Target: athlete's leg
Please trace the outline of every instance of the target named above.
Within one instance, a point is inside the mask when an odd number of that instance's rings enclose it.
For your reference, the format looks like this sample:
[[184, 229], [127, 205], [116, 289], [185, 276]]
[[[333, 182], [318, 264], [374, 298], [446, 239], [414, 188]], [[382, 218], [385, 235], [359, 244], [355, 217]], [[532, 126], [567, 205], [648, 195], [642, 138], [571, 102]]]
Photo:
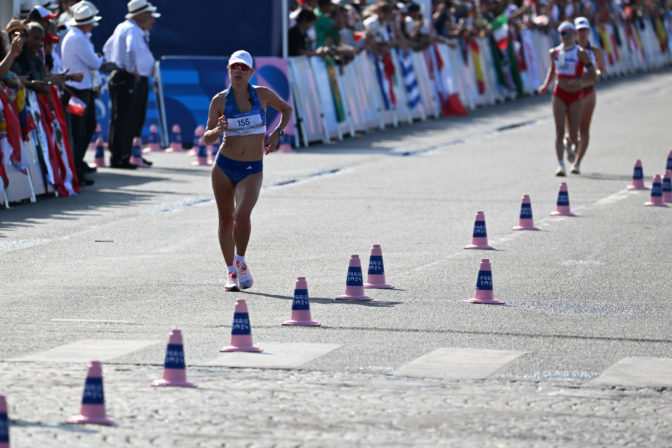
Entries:
[[233, 229], [233, 238], [235, 242], [235, 250], [238, 255], [244, 256], [249, 242], [251, 231], [251, 214], [259, 196], [263, 180], [263, 173], [261, 172], [247, 176], [238, 183], [235, 188], [235, 209], [233, 215], [234, 224]]
[[569, 128], [569, 136], [571, 141], [576, 142], [578, 141], [578, 131], [581, 118], [582, 104], [582, 99], [579, 99], [570, 104], [567, 108], [567, 116]]
[[233, 266], [234, 260], [234, 240], [233, 236], [234, 222], [234, 198], [235, 188], [230, 178], [214, 163], [211, 172], [212, 182], [212, 186], [216, 201], [218, 212], [219, 221], [218, 230], [218, 236], [221, 250], [227, 266]]
[[576, 165], [579, 165], [586, 153], [590, 138], [590, 128], [592, 120], [592, 116], [596, 105], [596, 95], [594, 91], [583, 99], [580, 126], [579, 124], [580, 143], [578, 157], [576, 161]]
[[555, 122], [555, 149], [558, 162], [563, 162], [564, 158], [564, 141], [563, 143], [565, 132], [565, 121], [567, 113], [567, 107], [563, 101], [555, 93], [552, 97], [552, 109]]

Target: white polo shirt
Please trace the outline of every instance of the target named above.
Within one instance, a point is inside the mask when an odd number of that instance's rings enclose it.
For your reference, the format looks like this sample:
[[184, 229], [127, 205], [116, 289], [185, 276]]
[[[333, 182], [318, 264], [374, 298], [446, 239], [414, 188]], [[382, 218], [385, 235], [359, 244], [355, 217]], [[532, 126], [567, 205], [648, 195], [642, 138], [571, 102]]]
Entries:
[[103, 50], [107, 61], [116, 63], [120, 67], [131, 73], [143, 76], [152, 76], [155, 59], [150, 50], [147, 42], [148, 34], [144, 30], [139, 27], [135, 21], [131, 19], [127, 19], [116, 27], [112, 35], [105, 44]]
[[70, 74], [78, 72], [82, 72], [84, 76], [81, 82], [67, 81], [66, 84], [80, 90], [89, 89], [93, 89], [92, 71], [98, 69], [103, 62], [102, 58], [96, 55], [93, 44], [90, 39], [90, 34], [85, 34], [77, 27], [73, 26], [68, 29], [61, 44], [61, 55], [63, 70], [69, 70]]

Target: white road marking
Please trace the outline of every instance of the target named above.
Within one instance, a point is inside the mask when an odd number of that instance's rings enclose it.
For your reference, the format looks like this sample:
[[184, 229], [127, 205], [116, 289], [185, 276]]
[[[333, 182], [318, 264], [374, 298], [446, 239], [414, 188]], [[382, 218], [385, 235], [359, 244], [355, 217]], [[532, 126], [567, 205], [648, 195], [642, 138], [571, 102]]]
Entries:
[[10, 359], [12, 361], [31, 361], [54, 362], [88, 362], [92, 360], [109, 361], [113, 359], [145, 348], [160, 343], [160, 341], [140, 340], [107, 340], [84, 339], [68, 344], [58, 346], [48, 350]]
[[508, 363], [525, 354], [527, 352], [481, 349], [459, 348], [439, 348], [412, 361], [401, 367], [396, 374], [402, 376], [439, 378], [446, 379], [484, 379]]
[[590, 382], [590, 384], [601, 385], [610, 385], [644, 387], [672, 387], [672, 358], [634, 357], [629, 357], [622, 359], [605, 370], [602, 375]]
[[232, 352], [228, 353], [221, 353], [219, 357], [215, 359], [199, 365], [237, 367], [268, 368], [296, 368], [306, 363], [324, 355], [342, 346], [337, 344], [300, 343], [255, 342], [254, 345], [263, 349], [261, 353]]

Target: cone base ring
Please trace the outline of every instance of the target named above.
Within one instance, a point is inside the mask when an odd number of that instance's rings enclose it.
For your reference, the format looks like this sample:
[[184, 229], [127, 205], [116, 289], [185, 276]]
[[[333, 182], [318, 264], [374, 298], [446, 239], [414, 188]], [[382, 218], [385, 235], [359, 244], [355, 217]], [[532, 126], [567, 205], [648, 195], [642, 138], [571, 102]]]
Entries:
[[367, 289], [394, 289], [394, 285], [384, 284], [378, 284], [366, 283], [362, 286]]
[[658, 204], [650, 202], [646, 202], [645, 204], [644, 202], [644, 206], [651, 207], [668, 207], [670, 206], [665, 203]]
[[222, 352], [261, 352], [264, 350], [260, 348], [253, 346], [226, 346], [221, 348], [219, 351]]
[[536, 231], [540, 231], [540, 228], [539, 228], [535, 226], [527, 227], [529, 226], [516, 226], [511, 229], [513, 230], [525, 230]]
[[371, 297], [367, 296], [354, 296], [342, 295], [337, 297], [336, 296], [336, 300], [357, 301], [371, 301], [372, 299]]
[[649, 190], [649, 187], [644, 186], [640, 187], [631, 185], [628, 185], [627, 188], [629, 190]]
[[305, 321], [289, 320], [284, 322], [280, 325], [287, 326], [321, 326], [320, 322], [314, 321]]
[[191, 166], [209, 166], [211, 165], [207, 160], [205, 161], [196, 161], [191, 163]]
[[111, 426], [115, 426], [117, 424], [114, 420], [103, 417], [87, 417], [82, 415], [78, 415], [69, 418], [66, 422], [73, 424], [94, 424]]
[[171, 147], [170, 147], [165, 151], [168, 152], [179, 152], [181, 153], [186, 151], [183, 149], [175, 149]]
[[574, 217], [577, 215], [571, 212], [560, 212], [556, 210], [550, 213], [551, 216], [565, 216]]
[[493, 299], [483, 299], [471, 298], [473, 299], [468, 299], [462, 300], [465, 302], [479, 304], [502, 305], [506, 303]]
[[159, 379], [152, 381], [151, 386], [158, 387], [185, 387], [196, 388], [197, 386], [196, 384], [191, 382], [185, 381], [184, 382], [180, 381], [171, 381], [163, 379]]
[[482, 246], [471, 244], [466, 246], [465, 245], [464, 249], [474, 249], [489, 250], [493, 250], [496, 249], [492, 246], [486, 245], [487, 246]]
[[147, 147], [146, 147], [142, 149], [142, 152], [146, 154], [146, 153], [155, 152], [162, 152], [163, 150], [159, 148], [160, 149], [154, 149]]

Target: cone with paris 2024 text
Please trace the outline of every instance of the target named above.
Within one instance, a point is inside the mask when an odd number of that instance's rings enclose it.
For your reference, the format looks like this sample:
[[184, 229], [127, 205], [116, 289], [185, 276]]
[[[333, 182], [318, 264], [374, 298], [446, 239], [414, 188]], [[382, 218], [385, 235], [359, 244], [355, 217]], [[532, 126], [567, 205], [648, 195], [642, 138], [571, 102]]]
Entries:
[[95, 147], [94, 165], [97, 167], [106, 167], [105, 158], [105, 148], [104, 143], [102, 137], [100, 137], [96, 140]]
[[10, 448], [9, 427], [9, 422], [7, 408], [6, 400], [4, 395], [0, 395], [0, 448]]
[[464, 300], [466, 302], [480, 304], [490, 304], [497, 305], [504, 304], [506, 303], [494, 299], [493, 294], [493, 285], [491, 267], [489, 259], [482, 259], [480, 263], [476, 286], [475, 294], [473, 298]]
[[182, 139], [181, 128], [178, 124], [174, 124], [171, 129], [170, 145], [166, 152], [183, 152], [184, 150], [182, 146]]
[[291, 310], [290, 320], [283, 322], [282, 325], [289, 326], [319, 326], [320, 323], [312, 320], [309, 301], [307, 282], [305, 277], [298, 277], [296, 281]]
[[567, 185], [564, 181], [560, 184], [556, 206], [556, 210], [550, 213], [553, 216], [571, 216], [569, 217], [577, 216], [572, 212], [571, 212]]
[[352, 255], [349, 264], [346, 282], [345, 294], [336, 297], [336, 300], [361, 301], [368, 301], [372, 300], [371, 297], [365, 295], [364, 293], [361, 263], [358, 255]]
[[210, 164], [208, 157], [207, 149], [202, 137], [200, 137], [199, 140], [196, 153], [197, 160], [191, 163], [192, 166], [209, 166]]
[[484, 212], [479, 209], [476, 213], [473, 232], [472, 237], [472, 243], [464, 247], [464, 249], [473, 249], [494, 250], [494, 247], [490, 246], [488, 243], [486, 225]]
[[161, 379], [155, 380], [151, 383], [152, 386], [169, 387], [197, 387], [196, 384], [187, 381], [186, 376], [186, 368], [184, 354], [182, 333], [179, 329], [172, 329], [170, 333], [165, 356], [163, 373]]
[[234, 315], [230, 341], [230, 345], [221, 348], [219, 352], [234, 352], [238, 351], [247, 352], [261, 352], [262, 349], [253, 345], [248, 309], [245, 300], [241, 298], [237, 298], [235, 304]]
[[372, 248], [370, 256], [367, 277], [367, 281], [364, 285], [364, 288], [379, 289], [394, 289], [392, 285], [386, 283], [385, 272], [381, 245], [375, 244]]
[[524, 194], [522, 199], [518, 226], [513, 227], [513, 230], [525, 230], [536, 231], [540, 230], [538, 227], [534, 226], [534, 223], [530, 198], [528, 194]]
[[631, 184], [626, 189], [633, 190], [648, 190], [648, 187], [644, 185], [643, 170], [641, 160], [637, 159], [635, 162]]
[[663, 193], [661, 177], [658, 173], [654, 177], [652, 185], [650, 197], [650, 201], [647, 202], [643, 205], [647, 206], [664, 207], [669, 207], [665, 203], [663, 199]]
[[672, 170], [666, 170], [665, 176], [663, 177], [662, 190], [663, 197], [663, 201], [667, 203], [672, 202]]
[[155, 124], [151, 124], [149, 128], [149, 134], [147, 138], [147, 145], [143, 149], [144, 153], [161, 151], [159, 134], [158, 133], [158, 126]]
[[91, 361], [88, 368], [80, 410], [80, 414], [72, 417], [68, 419], [68, 423], [85, 424], [115, 425], [116, 423], [111, 419], [107, 418], [106, 414], [103, 385], [102, 368], [99, 361]]

